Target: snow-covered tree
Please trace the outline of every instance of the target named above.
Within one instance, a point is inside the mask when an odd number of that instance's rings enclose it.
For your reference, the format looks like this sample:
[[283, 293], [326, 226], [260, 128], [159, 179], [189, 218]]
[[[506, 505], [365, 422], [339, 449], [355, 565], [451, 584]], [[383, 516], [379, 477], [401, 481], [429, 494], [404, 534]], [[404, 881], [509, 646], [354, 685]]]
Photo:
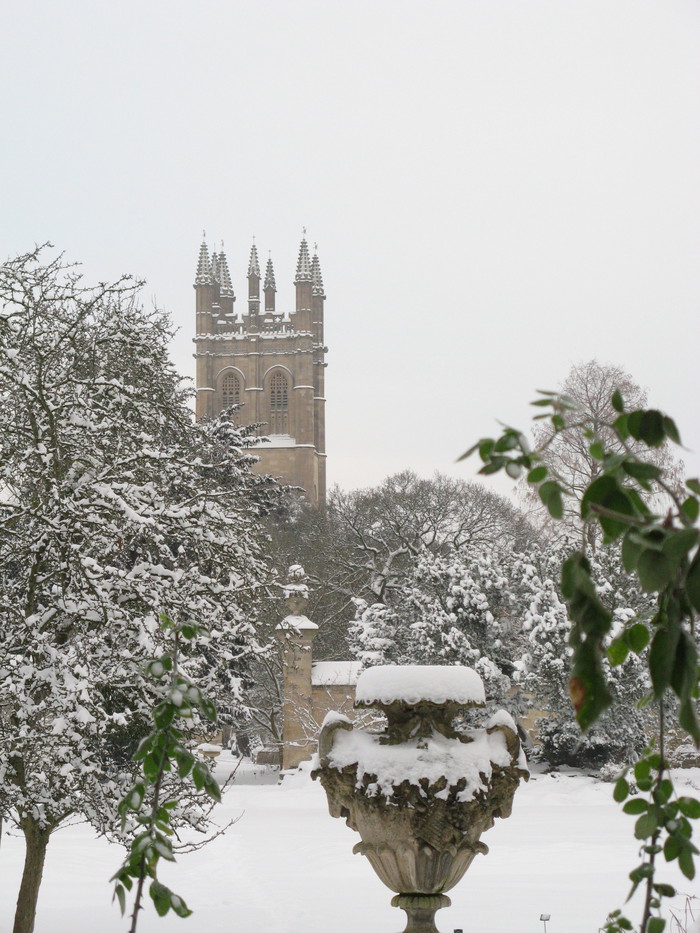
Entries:
[[511, 549], [493, 544], [489, 546], [466, 546], [445, 554], [434, 554], [426, 549], [416, 560], [412, 569], [392, 595], [392, 605], [358, 603], [356, 618], [351, 628], [351, 646], [356, 657], [369, 666], [381, 663], [466, 665], [476, 669], [485, 683], [488, 702], [503, 705], [505, 701], [518, 706], [520, 702], [506, 697], [516, 681], [524, 648], [517, 619], [519, 610], [518, 597], [511, 574], [514, 557]]
[[[605, 661], [606, 674], [623, 716], [603, 716], [587, 733], [582, 734], [577, 724], [569, 690], [572, 650], [570, 643], [572, 625], [559, 590], [559, 569], [570, 542], [562, 541], [520, 556], [515, 569], [521, 580], [524, 606], [523, 624], [529, 643], [525, 664], [527, 673], [522, 682], [533, 697], [534, 706], [544, 714], [537, 724], [542, 756], [553, 765], [564, 764], [596, 767], [610, 761], [621, 763], [631, 760], [648, 742], [651, 732], [648, 715], [637, 705], [650, 689], [644, 659], [632, 653], [622, 665], [612, 667]], [[608, 643], [620, 632], [626, 623], [647, 608], [650, 602], [623, 568], [618, 551], [604, 548], [592, 556], [591, 562], [598, 593], [612, 609], [616, 622]]]
[[162, 311], [144, 309], [137, 300], [137, 285], [126, 278], [111, 286], [85, 287], [75, 269], [39, 250], [0, 266], [0, 697], [0, 816], [14, 820], [26, 838], [26, 861], [18, 901], [14, 933], [32, 932], [45, 854], [51, 833], [72, 815], [83, 815], [102, 831], [110, 827], [122, 789], [129, 780], [130, 755], [146, 727], [152, 689], [140, 666], [159, 649], [161, 612], [178, 624], [191, 618], [209, 632], [197, 653], [182, 659], [183, 668], [201, 678], [208, 692], [226, 696], [230, 709], [242, 706], [241, 674], [257, 643], [245, 607], [266, 574], [259, 544], [259, 515], [265, 506], [264, 482], [250, 473], [244, 437], [226, 420], [194, 426], [186, 392], [167, 358], [170, 324]]
[[370, 601], [391, 602], [391, 589], [402, 586], [402, 577], [425, 550], [434, 553], [458, 552], [465, 547], [528, 540], [533, 531], [522, 513], [502, 497], [487, 490], [482, 486], [437, 474], [431, 479], [423, 479], [408, 470], [388, 477], [378, 487], [346, 493], [336, 490], [332, 492], [329, 509], [335, 519], [335, 546], [326, 558], [351, 593]]

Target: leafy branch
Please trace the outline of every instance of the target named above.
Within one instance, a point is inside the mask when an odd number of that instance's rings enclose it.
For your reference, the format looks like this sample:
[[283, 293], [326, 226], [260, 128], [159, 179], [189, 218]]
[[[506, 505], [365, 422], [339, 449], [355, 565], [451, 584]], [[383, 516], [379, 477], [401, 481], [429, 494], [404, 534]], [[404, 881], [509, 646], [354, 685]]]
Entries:
[[[635, 836], [642, 841], [643, 862], [631, 872], [632, 894], [644, 883], [646, 895], [640, 933], [662, 933], [667, 922], [660, 915], [662, 899], [676, 895], [672, 886], [656, 882], [656, 859], [662, 852], [666, 861], [677, 861], [683, 875], [694, 879], [697, 848], [692, 841], [692, 820], [700, 817], [700, 800], [676, 795], [665, 756], [666, 710], [677, 710], [677, 724], [700, 748], [700, 724], [697, 711], [699, 672], [694, 615], [700, 611], [700, 534], [697, 524], [700, 513], [700, 480], [688, 479], [680, 496], [662, 469], [637, 452], [656, 449], [668, 442], [681, 444], [675, 421], [656, 409], [626, 410], [620, 390], [615, 390], [610, 398], [615, 420], [593, 427], [586, 420], [573, 424], [566, 415], [575, 408], [570, 399], [552, 392], [542, 392], [533, 405], [543, 410], [534, 420], [548, 419], [552, 433], [533, 451], [523, 433], [505, 425], [499, 438], [482, 438], [459, 459], [478, 453], [483, 464], [479, 473], [487, 475], [503, 470], [514, 480], [525, 473], [527, 483], [534, 488], [553, 519], [562, 520], [567, 489], [547, 460], [547, 448], [555, 437], [571, 432], [583, 433], [591, 457], [599, 464], [598, 474], [587, 483], [580, 502], [581, 521], [600, 530], [604, 545], [620, 544], [624, 569], [635, 576], [644, 592], [657, 595], [654, 612], [631, 619], [621, 633], [612, 638], [613, 615], [598, 596], [586, 552], [586, 542], [563, 562], [560, 586], [573, 624], [570, 639], [573, 655], [569, 691], [581, 729], [588, 730], [614, 701], [606, 680], [604, 658], [613, 666], [623, 664], [630, 652], [645, 656], [652, 687], [647, 701], [659, 704], [658, 751], [649, 750], [633, 768], [637, 787], [648, 796], [627, 800], [631, 788], [624, 774], [616, 781], [614, 797], [628, 814], [636, 815]], [[631, 922], [617, 910], [608, 917], [606, 933], [633, 929]], [[672, 506], [662, 515], [655, 508], [658, 491], [663, 490]]]
[[197, 759], [184, 743], [184, 731], [175, 725], [178, 719], [191, 720], [196, 709], [211, 723], [216, 721], [216, 708], [178, 667], [181, 642], [191, 642], [201, 633], [201, 627], [189, 622], [175, 625], [164, 613], [161, 617], [161, 629], [171, 637], [172, 648], [146, 664], [144, 674], [155, 681], [162, 698], [152, 710], [153, 730], [140, 742], [133, 759], [141, 763], [142, 779], [135, 783], [121, 801], [118, 808], [123, 833], [130, 815], [141, 829], [133, 839], [126, 859], [111, 880], [115, 882], [114, 896], [118, 899], [123, 916], [126, 910], [127, 891], [137, 884], [129, 933], [136, 933], [146, 879], [151, 878], [149, 892], [159, 916], [164, 916], [171, 908], [181, 918], [192, 914], [183, 899], [158, 880], [157, 873], [159, 860], [174, 861], [172, 815], [180, 800], [163, 793], [166, 774], [176, 771], [181, 783], [188, 779], [197, 791], [218, 802], [221, 798], [220, 790], [206, 763]]

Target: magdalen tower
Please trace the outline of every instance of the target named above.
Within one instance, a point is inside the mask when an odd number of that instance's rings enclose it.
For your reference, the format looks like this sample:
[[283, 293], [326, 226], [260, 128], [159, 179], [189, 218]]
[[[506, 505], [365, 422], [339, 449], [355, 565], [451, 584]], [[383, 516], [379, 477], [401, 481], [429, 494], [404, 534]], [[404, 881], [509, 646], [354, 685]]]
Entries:
[[260, 432], [270, 440], [254, 449], [260, 457], [257, 472], [269, 473], [292, 486], [301, 487], [312, 504], [324, 507], [326, 496], [324, 357], [324, 290], [318, 254], [310, 255], [305, 235], [300, 245], [294, 284], [296, 293], [295, 308], [288, 313], [276, 309], [276, 285], [272, 259], [268, 259], [263, 280], [256, 245], [251, 248], [247, 274], [248, 284], [247, 310], [238, 314], [234, 308], [236, 300], [225, 252], [210, 252], [206, 242], [201, 243], [194, 286], [196, 295], [196, 418], [213, 417], [235, 404], [240, 406], [235, 419], [242, 425], [265, 423]]

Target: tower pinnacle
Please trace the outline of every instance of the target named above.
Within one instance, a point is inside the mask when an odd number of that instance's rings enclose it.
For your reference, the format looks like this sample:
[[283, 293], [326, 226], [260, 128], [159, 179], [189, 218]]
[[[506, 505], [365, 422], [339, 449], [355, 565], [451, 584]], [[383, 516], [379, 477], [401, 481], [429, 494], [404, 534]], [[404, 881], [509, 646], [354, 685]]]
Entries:
[[200, 248], [196, 276], [195, 281], [195, 285], [206, 285], [211, 283], [212, 279], [212, 273], [207, 244], [203, 241]]
[[266, 290], [270, 289], [276, 292], [276, 284], [273, 266], [271, 258], [268, 258], [264, 283], [264, 289]]
[[248, 271], [248, 276], [254, 275], [260, 278], [260, 269], [257, 250], [257, 248], [254, 241], [251, 250]]
[[304, 236], [301, 242], [295, 278], [295, 282], [309, 282], [312, 280], [311, 269], [311, 262], [309, 254], [308, 245], [305, 236], [306, 231], [304, 227]]
[[312, 292], [313, 295], [323, 296], [325, 295], [319, 259], [316, 251], [317, 247], [315, 243], [314, 248], [314, 254], [311, 263], [311, 270]]
[[275, 310], [275, 301], [276, 285], [274, 271], [271, 256], [267, 262], [264, 284], [265, 304], [265, 312], [274, 314]]
[[222, 249], [218, 256], [218, 274], [220, 285], [220, 293], [222, 297], [233, 298], [234, 293], [226, 256]]

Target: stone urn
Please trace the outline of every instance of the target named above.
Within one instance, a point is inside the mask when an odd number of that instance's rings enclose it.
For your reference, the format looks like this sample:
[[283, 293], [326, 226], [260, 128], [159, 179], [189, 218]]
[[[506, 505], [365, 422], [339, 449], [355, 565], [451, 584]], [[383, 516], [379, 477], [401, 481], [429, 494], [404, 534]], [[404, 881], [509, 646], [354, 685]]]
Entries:
[[466, 667], [420, 666], [381, 666], [363, 671], [356, 686], [355, 708], [376, 708], [386, 715], [387, 723], [383, 731], [354, 728], [349, 718], [329, 712], [320, 731], [318, 757], [311, 777], [319, 778], [327, 794], [330, 814], [341, 818], [362, 837], [352, 851], [365, 855], [382, 881], [396, 894], [391, 903], [407, 912], [406, 933], [438, 933], [434, 919], [437, 909], [451, 905], [446, 893], [458, 883], [477, 854], [489, 852], [480, 838], [497, 817], [510, 816], [514, 793], [521, 779], [530, 777], [515, 725], [509, 714], [501, 710], [480, 729], [465, 729], [457, 719], [463, 710], [484, 704], [484, 688], [478, 673]]

